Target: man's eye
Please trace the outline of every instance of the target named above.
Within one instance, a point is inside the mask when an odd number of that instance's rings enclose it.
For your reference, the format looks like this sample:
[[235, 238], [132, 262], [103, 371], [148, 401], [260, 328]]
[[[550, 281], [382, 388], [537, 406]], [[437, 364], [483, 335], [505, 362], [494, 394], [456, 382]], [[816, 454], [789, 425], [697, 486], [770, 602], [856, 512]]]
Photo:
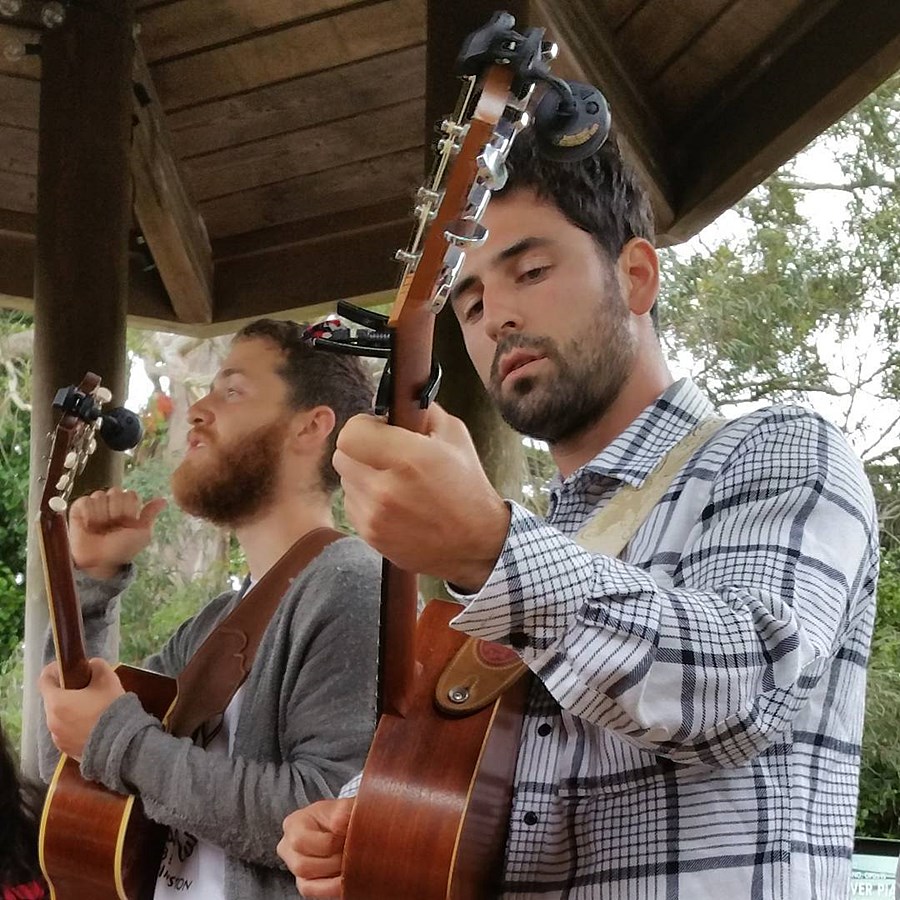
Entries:
[[549, 266], [538, 266], [527, 269], [520, 277], [520, 280], [525, 282], [536, 281], [540, 280], [545, 275], [549, 268]]
[[477, 321], [481, 316], [483, 309], [483, 302], [480, 300], [476, 300], [464, 308], [464, 321], [469, 322]]

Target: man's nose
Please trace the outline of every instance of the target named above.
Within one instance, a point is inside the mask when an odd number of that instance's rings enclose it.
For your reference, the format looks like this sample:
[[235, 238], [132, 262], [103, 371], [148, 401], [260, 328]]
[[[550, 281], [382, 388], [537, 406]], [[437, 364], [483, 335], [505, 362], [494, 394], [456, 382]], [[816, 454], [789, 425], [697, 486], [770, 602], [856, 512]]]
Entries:
[[212, 422], [214, 417], [208, 403], [209, 396], [207, 395], [192, 403], [187, 412], [187, 420], [189, 424], [193, 426], [200, 425], [207, 425]]
[[483, 297], [485, 329], [489, 337], [495, 342], [508, 333], [520, 331], [523, 326], [522, 313], [513, 299], [498, 292], [489, 297], [486, 292]]

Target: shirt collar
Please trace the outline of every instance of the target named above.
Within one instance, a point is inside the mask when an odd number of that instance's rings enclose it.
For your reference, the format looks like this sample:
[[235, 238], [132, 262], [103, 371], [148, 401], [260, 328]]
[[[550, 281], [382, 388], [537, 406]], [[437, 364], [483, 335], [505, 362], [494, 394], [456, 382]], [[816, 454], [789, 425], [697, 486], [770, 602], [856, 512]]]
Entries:
[[714, 409], [709, 400], [690, 379], [684, 378], [674, 383], [652, 404], [642, 411], [627, 429], [590, 461], [566, 479], [564, 484], [571, 485], [586, 476], [613, 478], [638, 488], [668, 452], [703, 420], [713, 414]]

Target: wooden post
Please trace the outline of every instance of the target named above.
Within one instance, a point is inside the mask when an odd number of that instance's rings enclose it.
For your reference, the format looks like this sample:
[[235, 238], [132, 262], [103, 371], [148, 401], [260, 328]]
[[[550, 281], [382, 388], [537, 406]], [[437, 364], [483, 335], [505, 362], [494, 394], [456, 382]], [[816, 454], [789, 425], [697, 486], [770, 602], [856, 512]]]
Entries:
[[[123, 403], [126, 384], [126, 354], [125, 339], [128, 278], [127, 238], [131, 219], [131, 183], [129, 169], [132, 120], [132, 81], [134, 0], [95, 0], [90, 4], [68, 6], [66, 23], [58, 30], [45, 33], [42, 44], [35, 284], [35, 333], [31, 459], [30, 522], [26, 579], [25, 672], [22, 754], [23, 768], [30, 774], [37, 772], [36, 735], [40, 711], [35, 687], [48, 619], [41, 557], [33, 525], [43, 487], [41, 479], [46, 467], [47, 437], [53, 426], [52, 398], [59, 387], [78, 383], [87, 369], [96, 372], [113, 392], [115, 405]], [[122, 458], [100, 448], [81, 479], [76, 494], [121, 482]]]

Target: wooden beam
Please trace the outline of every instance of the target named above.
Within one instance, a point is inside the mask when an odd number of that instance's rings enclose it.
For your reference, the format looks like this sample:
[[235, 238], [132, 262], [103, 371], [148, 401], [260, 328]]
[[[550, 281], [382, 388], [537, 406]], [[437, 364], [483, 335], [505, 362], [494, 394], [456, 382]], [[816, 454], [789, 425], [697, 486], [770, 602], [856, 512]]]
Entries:
[[668, 235], [673, 242], [689, 238], [744, 195], [876, 88], [900, 66], [900, 4], [893, 0], [874, 0], [866, 3], [846, 2], [834, 7], [800, 38], [774, 58], [764, 55], [756, 61], [755, 77], [745, 77], [722, 95], [722, 100], [705, 114], [701, 111], [693, 118], [694, 128], [673, 145], [678, 179], [685, 187]]
[[410, 193], [389, 198], [380, 203], [357, 207], [335, 214], [330, 213], [220, 239], [213, 240], [213, 252], [216, 266], [227, 260], [285, 250], [312, 240], [381, 227], [387, 223], [408, 221], [410, 233], [413, 226], [413, 201]]
[[[675, 189], [669, 177], [669, 161], [667, 155], [667, 137], [661, 128], [658, 114], [648, 105], [640, 85], [635, 83], [625, 62], [621, 57], [611, 28], [597, 11], [593, 0], [570, 0], [565, 4], [538, 0], [535, 4], [538, 23], [548, 28], [548, 36], [560, 45], [562, 68], [575, 67], [576, 79], [592, 84], [599, 88], [610, 103], [613, 121], [623, 154], [635, 169], [649, 193], [659, 231], [665, 231], [674, 217]], [[566, 71], [563, 77], [572, 77]]]
[[134, 70], [136, 89], [135, 113], [137, 118], [134, 134], [131, 168], [134, 185], [134, 205], [136, 217], [167, 290], [177, 318], [188, 323], [209, 323], [213, 317], [213, 269], [211, 249], [205, 226], [184, 185], [180, 165], [173, 152], [162, 109], [139, 45], [135, 51]]
[[333, 303], [339, 299], [391, 290], [396, 286], [400, 270], [393, 256], [395, 250], [405, 245], [410, 231], [411, 219], [408, 215], [398, 220], [379, 223], [347, 233], [333, 234], [274, 250], [219, 261], [216, 266], [216, 319], [220, 322], [270, 315], [280, 310]]
[[[131, 218], [131, 194], [128, 168], [131, 132], [134, 0], [95, 0], [90, 4], [69, 6], [65, 28], [43, 34], [36, 241], [33, 380], [31, 426], [29, 522], [35, 519], [43, 489], [46, 446], [42, 438], [53, 428], [52, 399], [60, 386], [79, 382], [86, 371], [96, 371], [120, 402], [127, 382], [126, 329], [128, 266], [128, 234]], [[29, 540], [26, 576], [25, 646], [26, 651], [23, 715], [23, 765], [29, 773], [35, 772], [38, 706], [35, 682], [42, 663], [40, 648], [48, 624], [41, 555], [35, 542]], [[81, 491], [122, 483], [123, 457], [98, 446], [79, 482]], [[114, 629], [107, 647], [115, 659], [117, 643]]]

